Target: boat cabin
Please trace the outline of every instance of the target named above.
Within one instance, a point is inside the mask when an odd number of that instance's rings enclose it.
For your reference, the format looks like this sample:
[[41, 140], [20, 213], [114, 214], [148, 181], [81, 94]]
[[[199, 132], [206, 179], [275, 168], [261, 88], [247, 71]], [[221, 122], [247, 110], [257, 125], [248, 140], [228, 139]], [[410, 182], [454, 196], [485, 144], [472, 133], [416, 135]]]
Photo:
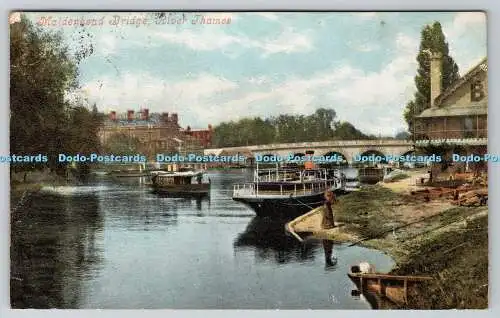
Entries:
[[155, 175], [152, 180], [154, 184], [158, 186], [177, 185], [207, 184], [211, 182], [202, 172], [186, 171], [185, 172], [181, 172], [166, 174]]

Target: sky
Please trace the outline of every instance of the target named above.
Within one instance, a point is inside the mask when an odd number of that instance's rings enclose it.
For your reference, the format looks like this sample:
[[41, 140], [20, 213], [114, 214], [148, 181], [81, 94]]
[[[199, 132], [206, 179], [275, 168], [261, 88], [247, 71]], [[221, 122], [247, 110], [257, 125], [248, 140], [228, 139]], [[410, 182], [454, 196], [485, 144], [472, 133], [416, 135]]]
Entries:
[[[156, 24], [149, 13], [31, 13], [27, 16], [36, 23], [43, 17], [50, 17], [55, 24], [40, 26], [49, 30], [61, 30], [71, 50], [92, 43], [94, 52], [79, 65], [80, 94], [104, 112], [146, 108], [153, 112], [178, 112], [181, 127], [203, 128], [223, 122], [253, 116], [267, 117], [283, 114], [310, 114], [319, 108], [334, 108], [338, 120], [349, 121], [363, 132], [378, 135], [393, 135], [406, 128], [402, 111], [415, 92], [416, 57], [420, 41], [420, 32], [425, 25], [437, 21], [441, 23], [450, 48], [450, 54], [456, 61], [462, 75], [487, 55], [486, 18], [485, 13], [463, 12], [280, 12], [184, 13], [185, 23]], [[102, 25], [84, 27], [63, 25], [65, 18], [103, 21]], [[227, 19], [225, 24], [200, 24], [201, 16], [205, 19]], [[142, 24], [122, 24], [132, 18], [148, 19]], [[182, 12], [170, 13], [168, 22], [183, 18]], [[111, 24], [116, 15], [120, 18], [118, 26]], [[82, 28], [90, 34], [82, 38]]]

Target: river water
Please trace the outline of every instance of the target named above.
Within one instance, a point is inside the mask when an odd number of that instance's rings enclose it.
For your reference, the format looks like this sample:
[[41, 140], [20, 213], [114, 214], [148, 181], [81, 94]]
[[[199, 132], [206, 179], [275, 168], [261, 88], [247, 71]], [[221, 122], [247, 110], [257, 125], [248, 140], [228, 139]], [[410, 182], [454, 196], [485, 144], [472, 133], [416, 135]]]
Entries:
[[104, 178], [82, 186], [48, 187], [30, 197], [12, 220], [11, 275], [11, 302], [13, 308], [188, 309], [370, 309], [369, 304], [364, 299], [351, 296], [351, 290], [356, 288], [346, 275], [351, 265], [364, 261], [375, 264], [379, 271], [388, 271], [394, 262], [380, 251], [335, 244], [333, 253], [337, 260], [335, 266], [326, 266], [323, 248], [321, 242], [311, 242], [304, 246], [284, 233], [284, 221], [256, 218], [249, 208], [231, 200], [232, 184], [249, 178], [249, 171], [237, 171], [211, 172], [212, 187], [210, 199], [204, 200], [160, 197], [151, 193], [138, 179], [113, 180]]

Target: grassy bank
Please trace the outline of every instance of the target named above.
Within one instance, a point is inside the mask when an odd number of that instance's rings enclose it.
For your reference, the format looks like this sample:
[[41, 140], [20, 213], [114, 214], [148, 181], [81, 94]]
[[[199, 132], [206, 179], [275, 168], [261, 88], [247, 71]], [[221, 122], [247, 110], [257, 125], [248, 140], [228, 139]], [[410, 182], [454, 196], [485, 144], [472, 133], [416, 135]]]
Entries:
[[424, 203], [420, 200], [405, 194], [395, 192], [382, 186], [371, 186], [358, 192], [341, 197], [336, 210], [336, 220], [346, 223], [345, 229], [356, 236], [360, 244], [382, 250], [392, 256], [397, 264], [391, 273], [401, 275], [429, 275], [435, 278], [432, 282], [420, 285], [410, 299], [408, 307], [413, 309], [488, 308], [488, 226], [487, 207], [458, 207], [452, 205], [444, 199]]

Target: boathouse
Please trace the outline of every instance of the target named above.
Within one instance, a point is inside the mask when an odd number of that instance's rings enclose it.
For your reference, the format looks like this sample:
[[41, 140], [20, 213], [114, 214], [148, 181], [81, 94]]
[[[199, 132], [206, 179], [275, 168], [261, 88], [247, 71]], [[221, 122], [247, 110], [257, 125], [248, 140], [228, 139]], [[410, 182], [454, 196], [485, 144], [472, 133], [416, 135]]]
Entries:
[[449, 157], [456, 149], [460, 149], [462, 155], [476, 154], [480, 155], [486, 153], [488, 140], [487, 124], [488, 100], [487, 58], [485, 58], [445, 90], [442, 90], [442, 55], [434, 53], [431, 56], [430, 74], [431, 78], [431, 91], [430, 106], [415, 118], [415, 128], [414, 135], [416, 149], [423, 149], [431, 145], [435, 146], [446, 145], [450, 150]]

